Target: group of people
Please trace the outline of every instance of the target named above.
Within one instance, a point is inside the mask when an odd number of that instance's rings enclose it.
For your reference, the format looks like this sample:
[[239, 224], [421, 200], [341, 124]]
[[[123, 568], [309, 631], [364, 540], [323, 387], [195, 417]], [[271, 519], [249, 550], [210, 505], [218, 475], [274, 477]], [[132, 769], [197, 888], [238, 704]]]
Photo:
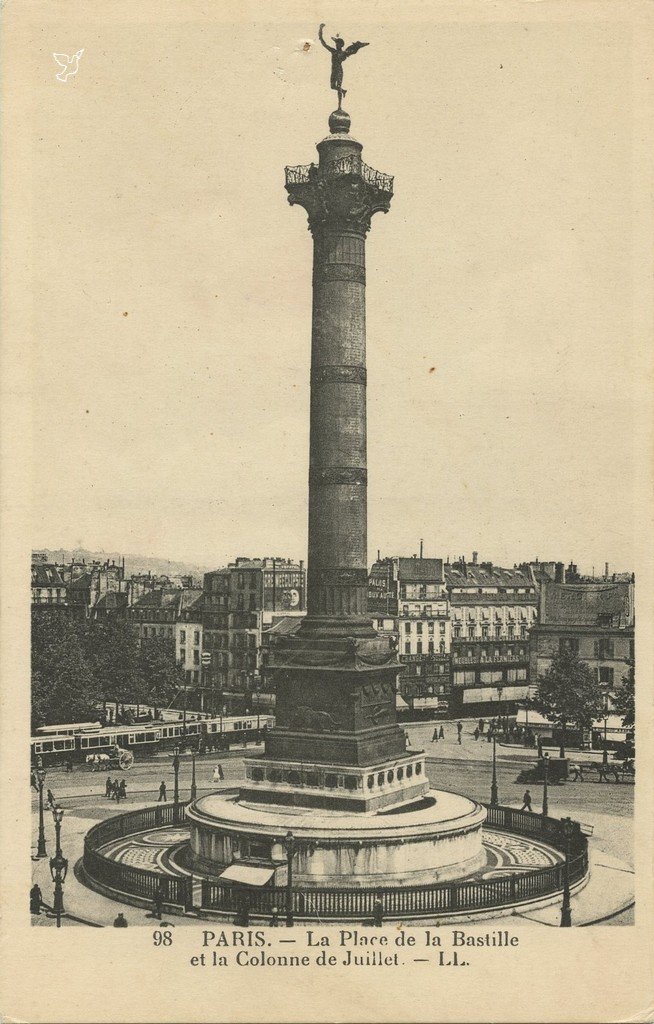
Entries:
[[[437, 742], [445, 738], [445, 732], [442, 724], [434, 728], [432, 738], [432, 742]], [[458, 721], [456, 726], [457, 730], [457, 741], [460, 746], [461, 744], [463, 727], [462, 722]]]
[[126, 779], [114, 780], [113, 781], [109, 775], [106, 780], [105, 793], [106, 798], [111, 799], [115, 799], [118, 804], [121, 799], [127, 799]]

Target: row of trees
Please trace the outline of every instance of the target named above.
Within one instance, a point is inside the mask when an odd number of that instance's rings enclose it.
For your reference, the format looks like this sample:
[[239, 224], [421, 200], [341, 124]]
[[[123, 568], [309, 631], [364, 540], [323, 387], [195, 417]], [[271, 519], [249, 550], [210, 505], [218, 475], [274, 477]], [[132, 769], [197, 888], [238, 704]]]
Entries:
[[32, 726], [87, 720], [97, 714], [97, 706], [110, 702], [151, 705], [157, 707], [168, 706], [184, 683], [184, 672], [176, 663], [173, 638], [157, 637], [140, 640], [129, 623], [119, 621], [89, 622], [76, 620], [63, 610], [34, 611], [32, 621]]
[[[566, 732], [571, 728], [582, 731], [590, 730], [593, 722], [604, 717], [607, 707], [607, 696], [598, 681], [595, 673], [571, 650], [563, 650], [554, 657], [548, 671], [538, 679], [538, 692], [530, 704], [558, 728], [561, 736], [561, 756], [565, 755]], [[633, 728], [635, 720], [635, 691], [634, 670], [631, 666], [620, 687], [611, 693], [611, 710], [622, 716], [626, 729]]]

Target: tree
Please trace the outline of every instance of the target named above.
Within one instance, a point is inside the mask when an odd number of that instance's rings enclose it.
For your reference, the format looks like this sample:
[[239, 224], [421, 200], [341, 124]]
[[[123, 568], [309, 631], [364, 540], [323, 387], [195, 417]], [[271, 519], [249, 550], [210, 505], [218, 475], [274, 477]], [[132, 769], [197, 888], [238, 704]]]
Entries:
[[635, 722], [635, 675], [634, 666], [631, 665], [627, 674], [623, 676], [622, 685], [612, 696], [613, 709], [622, 717], [623, 723], [626, 729], [634, 728]]
[[186, 682], [184, 671], [176, 662], [175, 641], [171, 638], [158, 636], [140, 639], [139, 670], [143, 700], [157, 708], [169, 704]]
[[549, 668], [538, 680], [538, 690], [534, 703], [538, 711], [561, 729], [560, 756], [565, 757], [566, 729], [570, 724], [581, 730], [589, 730], [594, 720], [603, 715], [603, 699], [596, 677], [589, 667], [579, 659], [577, 654], [567, 648], [555, 655]]
[[87, 658], [99, 685], [104, 702], [115, 702], [118, 710], [118, 704], [127, 702], [138, 704], [143, 698], [143, 682], [140, 671], [138, 637], [131, 624], [123, 621], [109, 619], [102, 622], [91, 623], [86, 634], [86, 648]]
[[97, 705], [101, 698], [101, 691], [85, 656], [84, 643], [84, 625], [74, 621], [67, 612], [50, 609], [35, 609], [32, 616], [32, 724], [34, 728], [42, 725], [84, 721], [97, 716]]

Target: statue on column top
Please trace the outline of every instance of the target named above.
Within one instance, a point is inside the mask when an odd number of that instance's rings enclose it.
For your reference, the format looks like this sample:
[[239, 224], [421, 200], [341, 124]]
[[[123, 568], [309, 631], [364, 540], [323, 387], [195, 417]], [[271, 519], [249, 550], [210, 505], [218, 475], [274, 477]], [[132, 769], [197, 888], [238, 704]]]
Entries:
[[326, 43], [323, 35], [324, 23], [319, 26], [318, 34], [320, 42], [331, 53], [331, 69], [330, 88], [338, 92], [338, 109], [342, 110], [342, 100], [347, 91], [342, 88], [343, 78], [343, 62], [369, 43], [357, 41], [345, 47], [344, 41], [340, 36], [332, 37], [335, 46], [333, 47]]

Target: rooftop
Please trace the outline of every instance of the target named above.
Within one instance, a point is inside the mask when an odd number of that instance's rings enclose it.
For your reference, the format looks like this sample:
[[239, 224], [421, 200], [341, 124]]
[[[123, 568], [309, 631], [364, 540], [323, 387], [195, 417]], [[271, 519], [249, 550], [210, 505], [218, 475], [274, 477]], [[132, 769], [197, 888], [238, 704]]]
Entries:
[[540, 621], [542, 625], [610, 626], [619, 627], [633, 626], [634, 612], [631, 585], [627, 583], [600, 583], [558, 584], [549, 582], [544, 584], [541, 591]]

